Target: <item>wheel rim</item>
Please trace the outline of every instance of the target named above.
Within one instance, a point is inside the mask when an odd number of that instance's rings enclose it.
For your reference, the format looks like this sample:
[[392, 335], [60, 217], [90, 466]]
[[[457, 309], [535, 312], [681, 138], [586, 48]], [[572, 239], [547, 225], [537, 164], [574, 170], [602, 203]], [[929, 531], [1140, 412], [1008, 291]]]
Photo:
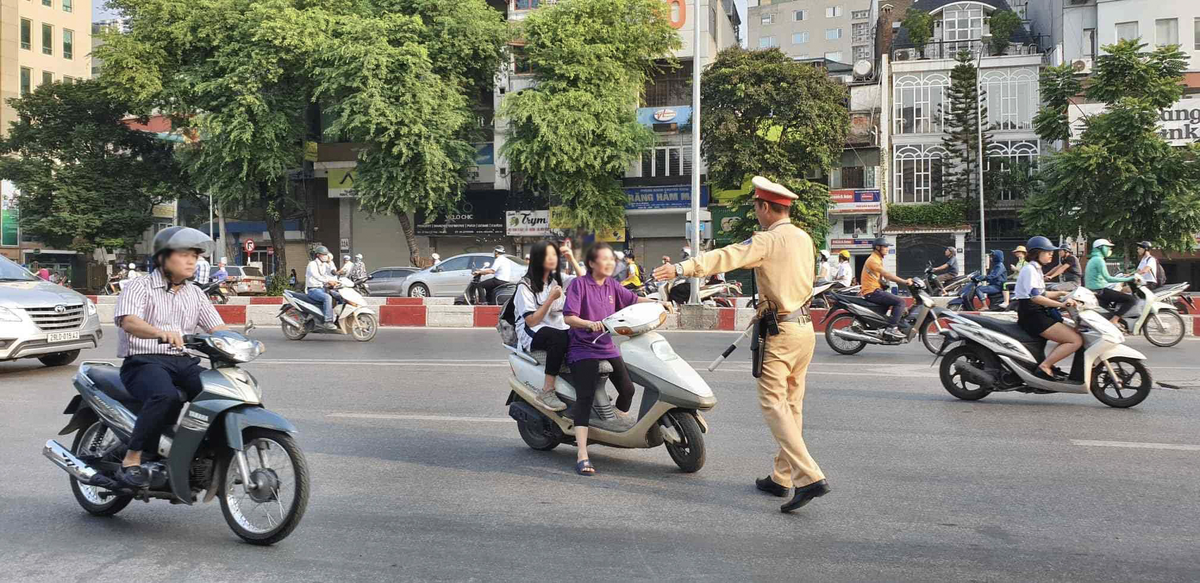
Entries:
[[418, 284], [413, 286], [410, 290], [410, 297], [426, 297], [428, 293], [426, 289], [423, 285]]
[[[117, 439], [114, 433], [108, 431], [102, 423], [96, 422], [89, 427], [80, 441], [80, 449], [73, 453], [77, 456], [96, 456], [100, 452], [114, 445]], [[116, 500], [116, 495], [109, 490], [85, 484], [77, 481], [78, 488], [82, 496], [90, 503], [97, 506], [103, 506]]]
[[687, 435], [683, 428], [681, 423], [676, 419], [674, 414], [668, 414], [663, 418], [667, 423], [668, 427], [673, 429], [680, 438], [679, 443], [675, 444], [667, 443], [666, 445], [669, 451], [675, 459], [686, 459], [691, 456], [692, 446], [688, 440]]
[[296, 471], [291, 457], [282, 445], [270, 438], [258, 438], [246, 444], [244, 451], [252, 481], [259, 485], [259, 491], [245, 492], [236, 458], [230, 461], [225, 480], [226, 485], [224, 494], [230, 514], [240, 527], [254, 534], [268, 533], [282, 525], [293, 511], [295, 504]]
[[948, 382], [958, 390], [964, 393], [974, 393], [987, 390], [981, 384], [969, 383], [955, 365], [958, 361], [962, 360], [974, 367], [982, 370], [986, 368], [986, 364], [977, 354], [964, 352], [962, 353], [949, 364], [949, 375]]
[[1172, 312], [1164, 312], [1151, 317], [1145, 324], [1144, 332], [1148, 340], [1156, 344], [1170, 344], [1176, 341], [1176, 339], [1182, 337], [1184, 326], [1181, 317]]
[[933, 320], [926, 326], [925, 333], [926, 338], [924, 340], [928, 349], [936, 353], [940, 351], [945, 341], [945, 337], [939, 332], [937, 320]]
[[1094, 383], [1110, 401], [1118, 403], [1134, 399], [1144, 391], [1148, 390], [1146, 372], [1131, 362], [1126, 361], [1110, 360], [1109, 364], [1121, 382], [1121, 388], [1117, 385], [1105, 366], [1101, 363], [1094, 378]]
[[[841, 337], [833, 332], [837, 329], [847, 329], [857, 332], [861, 332], [858, 322], [852, 317], [848, 316], [838, 316], [829, 322], [827, 329], [828, 338], [832, 346], [836, 349], [848, 351], [856, 350], [864, 343], [861, 341], [846, 339]], [[842, 322], [847, 322], [842, 326], [837, 325]]]
[[374, 335], [376, 326], [374, 318], [369, 314], [359, 314], [356, 318], [356, 323], [353, 329], [356, 339], [368, 339]]

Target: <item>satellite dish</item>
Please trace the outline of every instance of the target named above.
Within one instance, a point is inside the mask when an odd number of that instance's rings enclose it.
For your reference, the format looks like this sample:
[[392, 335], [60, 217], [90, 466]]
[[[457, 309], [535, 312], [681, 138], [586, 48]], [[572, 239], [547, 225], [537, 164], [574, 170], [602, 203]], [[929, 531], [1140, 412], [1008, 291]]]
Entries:
[[853, 71], [856, 77], [863, 78], [868, 76], [871, 72], [873, 66], [870, 60], [863, 59], [856, 62], [853, 67]]

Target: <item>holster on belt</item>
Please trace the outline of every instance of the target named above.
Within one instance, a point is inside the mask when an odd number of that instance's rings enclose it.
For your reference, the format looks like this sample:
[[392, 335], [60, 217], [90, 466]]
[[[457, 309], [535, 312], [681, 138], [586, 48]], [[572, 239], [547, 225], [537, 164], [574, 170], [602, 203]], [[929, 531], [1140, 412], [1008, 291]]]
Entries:
[[757, 379], [761, 377], [763, 361], [765, 351], [762, 321], [755, 319], [752, 325], [751, 342], [750, 347], [752, 358], [752, 376]]

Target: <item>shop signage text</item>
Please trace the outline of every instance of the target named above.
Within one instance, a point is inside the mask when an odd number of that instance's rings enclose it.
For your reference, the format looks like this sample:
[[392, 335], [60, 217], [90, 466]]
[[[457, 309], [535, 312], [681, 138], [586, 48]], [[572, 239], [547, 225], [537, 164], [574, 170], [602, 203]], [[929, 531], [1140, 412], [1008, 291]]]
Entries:
[[330, 198], [335, 198], [354, 197], [355, 193], [353, 192], [356, 176], [356, 168], [331, 168], [326, 171], [326, 175], [328, 183], [328, 194]]
[[[688, 209], [692, 207], [691, 194], [691, 187], [687, 185], [678, 185], [674, 186], [637, 187], [624, 189], [630, 199], [626, 205], [626, 210], [639, 210]], [[707, 207], [709, 200], [709, 187], [705, 184], [701, 189], [700, 207]]]
[[[1170, 107], [1160, 109], [1158, 125], [1160, 136], [1173, 146], [1182, 146], [1200, 142], [1200, 98], [1183, 98]], [[1072, 141], [1077, 141], [1085, 128], [1086, 118], [1105, 112], [1105, 103], [1084, 103], [1069, 107], [1069, 117]]]
[[550, 210], [527, 210], [525, 211], [506, 211], [507, 236], [520, 236], [537, 237], [550, 235]]
[[489, 191], [469, 194], [460, 201], [454, 211], [437, 217], [427, 222], [425, 212], [417, 212], [415, 234], [419, 236], [462, 236], [495, 235], [504, 236], [506, 232], [506, 197], [504, 193]]
[[861, 249], [866, 249], [868, 250], [872, 248], [873, 239], [840, 238], [830, 239], [830, 247], [834, 252], [844, 249], [854, 250]]
[[866, 190], [840, 189], [830, 191], [830, 197], [833, 204], [829, 210], [829, 214], [876, 214], [882, 212], [882, 207], [880, 190]]

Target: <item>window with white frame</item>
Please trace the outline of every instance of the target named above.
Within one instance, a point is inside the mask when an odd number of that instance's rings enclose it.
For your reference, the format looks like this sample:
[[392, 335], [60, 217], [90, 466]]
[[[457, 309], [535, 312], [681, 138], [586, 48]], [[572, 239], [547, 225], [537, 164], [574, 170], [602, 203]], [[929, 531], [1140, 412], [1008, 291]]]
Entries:
[[646, 178], [653, 177], [676, 177], [690, 175], [692, 170], [690, 146], [680, 142], [667, 145], [661, 145], [651, 149], [644, 153], [642, 159], [642, 177]]
[[853, 60], [857, 62], [860, 60], [871, 60], [872, 54], [871, 46], [867, 45], [858, 45], [853, 47]]
[[793, 21], [798, 22], [806, 20], [807, 15], [805, 10], [795, 10], [792, 12], [793, 16]]
[[840, 63], [844, 61], [842, 61], [842, 51], [833, 51], [824, 53], [824, 58], [827, 60], [836, 62]]
[[759, 48], [773, 48], [778, 47], [778, 42], [776, 36], [765, 36], [759, 38]]
[[868, 19], [870, 16], [870, 10], [857, 10], [852, 12], [852, 19], [858, 20], [859, 19]]
[[774, 14], [761, 14], [761, 25], [768, 25], [773, 24], [774, 20]]
[[871, 40], [870, 27], [870, 23], [856, 23], [852, 25], [852, 42], [868, 42]]
[[942, 133], [945, 92], [949, 84], [949, 78], [943, 73], [919, 73], [899, 76], [894, 82], [894, 133], [899, 134]]
[[1135, 40], [1140, 38], [1139, 29], [1139, 25], [1137, 21], [1126, 22], [1116, 23], [1115, 28], [1115, 33], [1117, 40]]
[[832, 6], [826, 8], [826, 17], [828, 18], [841, 17], [843, 14], [843, 8], [840, 6]]
[[825, 36], [826, 40], [836, 40], [842, 38], [842, 28], [832, 28], [826, 29]]
[[986, 70], [981, 77], [982, 88], [986, 95], [988, 128], [998, 130], [1032, 130], [1032, 122], [1039, 106], [1039, 89], [1037, 73], [1032, 69], [1020, 69], [1000, 69]]
[[1155, 23], [1156, 27], [1156, 31], [1155, 46], [1160, 47], [1179, 44], [1178, 25], [1178, 18], [1170, 18], [1168, 19], [1156, 19]]
[[873, 189], [878, 187], [876, 177], [878, 166], [842, 166], [840, 172], [832, 173], [830, 187], [834, 189]]
[[943, 160], [946, 156], [946, 151], [940, 144], [914, 144], [897, 147], [894, 154], [895, 188], [892, 203], [928, 203], [936, 200], [942, 196], [942, 170]]
[[983, 8], [980, 4], [970, 3], [948, 5], [943, 11], [943, 38], [947, 43], [947, 50], [952, 54], [961, 50], [971, 50], [974, 43], [970, 42], [982, 39], [984, 13]]
[[842, 221], [842, 232], [847, 236], [855, 238], [863, 238], [868, 235], [872, 235], [872, 227], [875, 221], [871, 220], [871, 217], [864, 215], [845, 216]]
[[[1022, 140], [1018, 141], [996, 140], [988, 144], [988, 154], [987, 158], [988, 170], [992, 170], [997, 161], [1003, 161], [999, 171], [1006, 172], [1022, 172], [1027, 176], [1036, 170], [1039, 154], [1039, 146], [1037, 140]], [[1002, 188], [997, 195], [999, 200], [1019, 200], [1022, 193], [1014, 192], [1009, 189]]]
[[809, 32], [805, 31], [793, 33], [791, 40], [792, 44], [803, 44], [809, 42]]

